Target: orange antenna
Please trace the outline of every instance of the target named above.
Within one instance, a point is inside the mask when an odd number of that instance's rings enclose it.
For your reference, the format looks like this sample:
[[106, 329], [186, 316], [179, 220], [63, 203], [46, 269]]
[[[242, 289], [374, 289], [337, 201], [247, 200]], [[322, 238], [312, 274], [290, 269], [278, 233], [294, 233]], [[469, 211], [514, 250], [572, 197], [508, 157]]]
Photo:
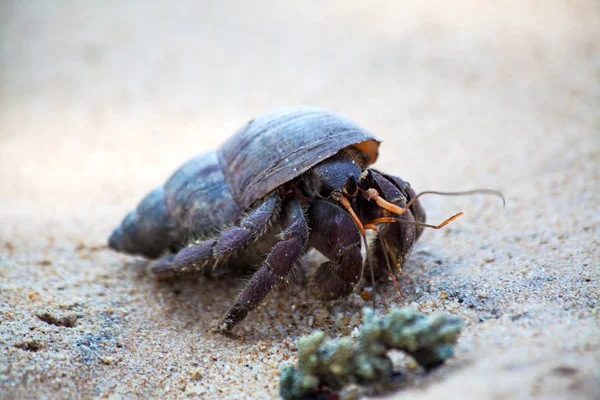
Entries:
[[[368, 200], [374, 200], [380, 207], [397, 215], [401, 215], [408, 210], [411, 205], [415, 203], [418, 198], [426, 194], [433, 194], [447, 196], [457, 196], [481, 194], [498, 196], [502, 200], [503, 204], [503, 208], [505, 208], [506, 202], [503, 194], [499, 191], [488, 189], [477, 189], [465, 191], [448, 192], [436, 191], [424, 191], [419, 193], [408, 202], [405, 207], [400, 207], [383, 199], [375, 188], [370, 188], [364, 192]], [[449, 218], [439, 225], [431, 225], [417, 222], [409, 221], [386, 217], [377, 219], [369, 223], [368, 225], [373, 225], [378, 223], [395, 222], [407, 223], [408, 224], [435, 229], [439, 229], [464, 214], [460, 212]]]
[[463, 215], [463, 212], [459, 212], [442, 222], [441, 224], [437, 225], [426, 224], [413, 221], [403, 220], [398, 218], [386, 217], [378, 218], [370, 222], [365, 227], [365, 228], [373, 226], [380, 223], [387, 223], [396, 222], [409, 224], [426, 228], [439, 229], [445, 226], [452, 221]]
[[351, 216], [355, 222], [360, 232], [361, 236], [365, 237], [365, 231], [364, 227], [362, 223], [354, 211], [350, 203], [342, 193], [338, 191], [334, 191], [332, 194], [332, 198], [337, 201], [340, 202], [342, 206], [346, 209]]

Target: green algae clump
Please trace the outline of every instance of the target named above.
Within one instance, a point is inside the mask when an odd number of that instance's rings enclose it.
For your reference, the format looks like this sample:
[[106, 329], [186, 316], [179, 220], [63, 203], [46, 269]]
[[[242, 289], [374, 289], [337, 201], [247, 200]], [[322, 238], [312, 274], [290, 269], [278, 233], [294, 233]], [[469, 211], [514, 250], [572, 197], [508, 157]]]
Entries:
[[453, 348], [463, 327], [460, 318], [448, 315], [425, 315], [406, 308], [393, 310], [385, 316], [379, 318], [371, 308], [364, 308], [363, 313], [363, 322], [360, 328], [360, 333], [355, 342], [350, 336], [330, 340], [323, 331], [317, 331], [298, 340], [298, 359], [297, 366], [288, 365], [282, 368], [280, 376], [280, 395], [287, 400], [294, 400], [317, 394], [324, 389], [334, 391], [338, 391], [350, 384], [359, 384], [364, 385], [390, 382], [394, 375], [393, 365], [387, 354], [389, 350], [401, 350], [412, 356], [421, 366], [427, 370], [437, 367], [454, 354]]

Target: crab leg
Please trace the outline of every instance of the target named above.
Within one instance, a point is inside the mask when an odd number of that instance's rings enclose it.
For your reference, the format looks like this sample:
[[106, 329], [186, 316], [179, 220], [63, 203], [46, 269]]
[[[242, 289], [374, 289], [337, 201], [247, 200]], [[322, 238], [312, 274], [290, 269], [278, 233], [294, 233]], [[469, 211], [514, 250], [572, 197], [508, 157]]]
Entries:
[[[386, 239], [382, 237], [380, 239], [385, 246], [385, 251], [386, 261], [388, 268], [388, 275], [392, 281], [397, 290], [399, 294], [399, 299], [404, 297], [401, 290], [400, 286], [397, 280], [390, 267], [388, 255], [389, 251], [389, 246], [385, 243]], [[375, 225], [380, 222], [392, 222], [390, 221], [379, 221], [386, 218], [379, 218], [369, 223], [364, 225], [366, 229], [372, 230], [378, 234], [380, 233], [380, 229]]]
[[276, 244], [262, 265], [254, 274], [248, 284], [239, 295], [236, 302], [229, 310], [219, 325], [219, 330], [228, 331], [245, 318], [248, 313], [258, 307], [276, 285], [287, 282], [293, 274], [294, 270], [304, 251], [309, 235], [308, 226], [300, 202], [294, 197], [285, 202], [282, 218], [283, 231], [281, 235], [282, 240]]
[[218, 236], [202, 241], [194, 242], [189, 246], [182, 249], [176, 254], [163, 257], [155, 261], [149, 265], [149, 271], [156, 277], [160, 279], [167, 278], [185, 273], [199, 270], [209, 265], [215, 265], [231, 256], [235, 251], [243, 249], [263, 234], [271, 223], [278, 217], [281, 201], [279, 196], [275, 193], [268, 197], [236, 225], [223, 230]]
[[309, 225], [311, 229], [311, 236], [309, 244], [330, 260], [320, 265], [312, 280], [311, 291], [317, 298], [324, 300], [331, 300], [336, 299], [349, 295], [360, 280], [363, 267], [363, 262], [361, 254], [361, 237], [353, 218], [343, 209], [334, 203], [318, 199], [309, 210]]

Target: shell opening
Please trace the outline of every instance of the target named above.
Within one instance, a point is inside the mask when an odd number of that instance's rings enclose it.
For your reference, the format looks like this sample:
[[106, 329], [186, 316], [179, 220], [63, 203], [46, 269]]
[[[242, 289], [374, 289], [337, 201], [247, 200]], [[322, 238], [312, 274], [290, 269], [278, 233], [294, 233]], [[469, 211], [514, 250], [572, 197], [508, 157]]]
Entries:
[[365, 141], [351, 145], [353, 147], [368, 155], [369, 157], [369, 164], [375, 163], [379, 155], [378, 150], [379, 150], [380, 142], [372, 139]]

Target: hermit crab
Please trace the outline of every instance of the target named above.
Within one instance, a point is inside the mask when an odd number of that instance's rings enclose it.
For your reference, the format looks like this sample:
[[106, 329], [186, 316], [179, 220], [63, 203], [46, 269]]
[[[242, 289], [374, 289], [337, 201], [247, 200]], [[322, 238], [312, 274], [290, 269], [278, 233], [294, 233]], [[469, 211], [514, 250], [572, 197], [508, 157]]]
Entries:
[[[220, 268], [239, 269], [258, 266], [247, 284], [220, 323], [219, 329], [229, 331], [258, 306], [275, 287], [290, 280], [299, 266], [300, 259], [308, 249], [314, 248], [329, 260], [320, 265], [312, 279], [310, 290], [315, 297], [327, 301], [349, 295], [364, 275], [369, 276], [360, 252], [366, 229], [378, 232], [367, 253], [371, 262], [371, 277], [393, 274], [391, 270], [402, 265], [425, 227], [439, 228], [460, 215], [455, 215], [437, 226], [425, 225], [426, 215], [412, 186], [400, 178], [369, 168], [377, 159], [380, 140], [349, 120], [331, 112], [315, 108], [285, 108], [270, 112], [249, 122], [216, 150], [203, 153], [186, 162], [163, 185], [150, 192], [113, 232], [108, 245], [115, 250], [155, 259], [147, 269], [158, 278], [166, 278], [195, 271], [213, 271]], [[484, 190], [476, 192], [498, 193]]]

